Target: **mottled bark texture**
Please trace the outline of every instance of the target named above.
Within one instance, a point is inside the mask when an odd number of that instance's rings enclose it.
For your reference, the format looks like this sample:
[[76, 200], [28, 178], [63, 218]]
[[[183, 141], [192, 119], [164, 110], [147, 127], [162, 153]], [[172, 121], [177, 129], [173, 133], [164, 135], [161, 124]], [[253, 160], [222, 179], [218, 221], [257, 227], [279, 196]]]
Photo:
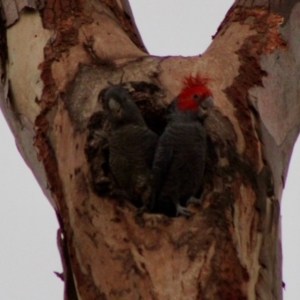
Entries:
[[[245, 299], [282, 299], [280, 218], [280, 201], [293, 145], [299, 131], [300, 115], [299, 83], [300, 71], [300, 1], [236, 1], [226, 16], [207, 51], [200, 57], [154, 57], [147, 54], [135, 27], [127, 1], [107, 0], [56, 0], [32, 1], [2, 0], [1, 45], [1, 107], [15, 136], [19, 149], [57, 213], [61, 228], [58, 235], [59, 247], [64, 267], [65, 299], [173, 299], [238, 300]], [[106, 136], [110, 134], [98, 97], [99, 92], [109, 86], [108, 82], [119, 83], [120, 79], [140, 108], [150, 128], [160, 134], [165, 125], [165, 108], [181, 88], [182, 79], [187, 75], [199, 73], [212, 78], [209, 85], [214, 95], [216, 109], [206, 122], [209, 150], [202, 196], [202, 205], [189, 207], [195, 214], [189, 219], [146, 214], [140, 219], [135, 218], [136, 209], [127, 201], [122, 201], [112, 194], [114, 187], [107, 169]]]

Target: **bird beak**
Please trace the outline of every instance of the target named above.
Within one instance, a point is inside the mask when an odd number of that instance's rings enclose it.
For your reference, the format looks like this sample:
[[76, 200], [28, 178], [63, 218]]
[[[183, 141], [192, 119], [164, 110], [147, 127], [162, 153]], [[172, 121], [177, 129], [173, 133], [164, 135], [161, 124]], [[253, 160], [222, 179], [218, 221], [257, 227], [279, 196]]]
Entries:
[[121, 111], [121, 107], [120, 103], [113, 98], [110, 98], [108, 101], [108, 106], [111, 112], [115, 117], [119, 116]]
[[202, 101], [200, 105], [202, 108], [202, 109], [206, 110], [204, 109], [209, 109], [213, 107], [214, 105], [214, 101], [212, 97], [210, 96], [208, 97], [203, 101]]
[[212, 97], [210, 96], [206, 98], [201, 102], [201, 103], [198, 110], [198, 117], [199, 119], [203, 119], [207, 116], [209, 111], [214, 105], [214, 101]]

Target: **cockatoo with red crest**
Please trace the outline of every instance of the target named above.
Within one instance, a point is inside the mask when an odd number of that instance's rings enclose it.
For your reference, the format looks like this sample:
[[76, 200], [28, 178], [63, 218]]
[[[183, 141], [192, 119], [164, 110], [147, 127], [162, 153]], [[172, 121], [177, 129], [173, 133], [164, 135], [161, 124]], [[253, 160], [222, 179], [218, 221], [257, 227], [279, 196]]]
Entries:
[[182, 215], [187, 216], [191, 215], [190, 211], [185, 207], [189, 199], [195, 196], [201, 187], [206, 159], [206, 132], [203, 125], [203, 121], [213, 106], [213, 100], [211, 91], [207, 85], [209, 79], [199, 75], [186, 77], [183, 82], [183, 87], [179, 94], [174, 100], [171, 105], [170, 120], [163, 133], [160, 137], [157, 146], [152, 171], [153, 196], [150, 210], [157, 213], [163, 213], [169, 216], [177, 216]]

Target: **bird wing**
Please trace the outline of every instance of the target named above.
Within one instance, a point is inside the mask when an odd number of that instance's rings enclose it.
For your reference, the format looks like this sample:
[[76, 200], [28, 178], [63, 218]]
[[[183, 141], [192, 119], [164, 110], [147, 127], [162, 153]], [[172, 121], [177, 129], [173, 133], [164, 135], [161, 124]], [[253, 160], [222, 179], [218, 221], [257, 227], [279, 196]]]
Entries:
[[152, 194], [151, 209], [155, 207], [156, 200], [157, 201], [165, 182], [168, 176], [172, 162], [173, 155], [174, 151], [174, 147], [170, 133], [167, 129], [160, 138], [158, 142], [154, 159], [151, 177], [152, 189]]

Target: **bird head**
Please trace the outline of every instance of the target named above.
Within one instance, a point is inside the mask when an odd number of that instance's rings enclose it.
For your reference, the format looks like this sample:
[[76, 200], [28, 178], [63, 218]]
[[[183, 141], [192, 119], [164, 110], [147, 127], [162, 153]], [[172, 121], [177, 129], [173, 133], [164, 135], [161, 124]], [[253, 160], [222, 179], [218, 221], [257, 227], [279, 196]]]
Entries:
[[108, 88], [104, 95], [104, 106], [109, 116], [111, 122], [116, 126], [124, 125], [128, 124], [143, 125], [144, 121], [139, 110], [137, 106], [132, 99], [129, 93], [120, 85], [116, 85]]
[[177, 98], [177, 109], [180, 111], [193, 112], [197, 113], [198, 117], [202, 118], [206, 116], [209, 110], [209, 109], [213, 107], [213, 99], [211, 90], [207, 86], [208, 81], [209, 83], [209, 78], [202, 78], [199, 74], [196, 76], [189, 76], [184, 79], [183, 83], [183, 87]]

